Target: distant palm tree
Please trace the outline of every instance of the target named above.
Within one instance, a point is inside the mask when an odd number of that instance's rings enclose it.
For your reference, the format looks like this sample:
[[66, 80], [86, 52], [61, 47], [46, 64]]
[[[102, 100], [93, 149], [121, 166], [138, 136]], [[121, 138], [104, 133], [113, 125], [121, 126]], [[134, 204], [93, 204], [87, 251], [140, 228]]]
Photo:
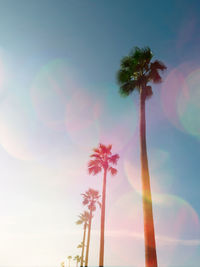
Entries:
[[106, 145], [100, 144], [99, 144], [98, 148], [93, 149], [94, 153], [89, 156], [93, 158], [93, 159], [89, 161], [88, 166], [89, 174], [91, 174], [95, 175], [102, 171], [103, 169], [104, 174], [103, 181], [102, 198], [101, 219], [100, 247], [99, 262], [99, 266], [102, 267], [104, 264], [104, 241], [105, 221], [105, 211], [106, 191], [106, 185], [107, 173], [110, 172], [112, 176], [117, 174], [117, 169], [112, 167], [111, 165], [116, 165], [119, 158], [119, 154], [114, 154], [114, 155], [111, 153], [112, 145], [104, 146]]
[[80, 242], [82, 243], [78, 244], [77, 248], [82, 248], [83, 246], [83, 242]]
[[79, 255], [76, 255], [74, 258], [74, 259], [76, 262], [76, 267], [78, 267], [78, 263], [80, 262], [81, 258]]
[[69, 256], [67, 257], [69, 264], [68, 266], [70, 267], [70, 262], [72, 258], [72, 256]]
[[127, 56], [121, 60], [121, 68], [118, 72], [117, 76], [120, 87], [120, 93], [122, 96], [126, 96], [130, 95], [133, 91], [137, 90], [140, 95], [140, 146], [141, 168], [142, 183], [143, 201], [144, 226], [145, 248], [145, 257], [146, 267], [157, 267], [157, 263], [156, 246], [154, 228], [152, 205], [151, 191], [150, 184], [150, 178], [149, 174], [147, 153], [146, 142], [146, 130], [145, 107], [145, 101], [153, 95], [152, 88], [148, 83], [160, 83], [162, 80], [159, 71], [162, 71], [166, 69], [166, 66], [161, 62], [157, 60], [151, 62], [153, 55], [149, 47], [143, 48], [141, 49], [137, 47]]
[[65, 267], [65, 263], [63, 262], [61, 262], [61, 267]]
[[79, 215], [79, 220], [75, 223], [79, 225], [82, 224], [83, 224], [83, 231], [84, 229], [83, 236], [83, 241], [81, 243], [81, 247], [78, 248], [82, 248], [81, 255], [81, 262], [80, 266], [83, 267], [84, 257], [85, 242], [86, 230], [88, 225], [90, 214], [89, 216], [89, 212], [85, 211], [83, 211], [85, 212]]
[[92, 221], [93, 213], [96, 209], [96, 204], [100, 204], [99, 200], [100, 196], [98, 191], [90, 188], [90, 189], [83, 194], [82, 193], [83, 199], [83, 205], [86, 205], [88, 207], [89, 211], [89, 221], [88, 230], [87, 243], [86, 252], [85, 263], [85, 267], [89, 266], [88, 265], [89, 248], [90, 242], [91, 223]]

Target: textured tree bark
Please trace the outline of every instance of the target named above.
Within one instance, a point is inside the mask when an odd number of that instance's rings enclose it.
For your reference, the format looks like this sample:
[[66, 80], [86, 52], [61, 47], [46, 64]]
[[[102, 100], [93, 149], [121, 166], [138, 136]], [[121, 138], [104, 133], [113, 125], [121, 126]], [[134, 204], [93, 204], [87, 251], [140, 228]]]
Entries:
[[84, 256], [85, 242], [86, 228], [87, 224], [85, 222], [84, 225], [84, 231], [82, 244], [83, 244], [81, 256], [81, 262], [80, 267], [83, 267]]
[[89, 266], [88, 265], [88, 260], [89, 252], [90, 238], [91, 227], [92, 215], [92, 210], [90, 210], [90, 215], [89, 219], [88, 232], [87, 243], [86, 252], [85, 263], [85, 267]]
[[105, 221], [105, 209], [106, 193], [106, 183], [107, 169], [104, 169], [103, 187], [102, 192], [102, 198], [101, 215], [101, 221], [100, 238], [100, 246], [99, 263], [99, 267], [103, 267], [104, 265], [104, 237]]
[[141, 168], [142, 187], [143, 205], [144, 227], [145, 250], [145, 266], [148, 267], [157, 267], [157, 261], [156, 246], [154, 228], [153, 214], [152, 205], [151, 191], [150, 184], [150, 178], [149, 174], [148, 163], [146, 143], [146, 129], [145, 106], [145, 98], [144, 91], [143, 89], [140, 93], [140, 146]]

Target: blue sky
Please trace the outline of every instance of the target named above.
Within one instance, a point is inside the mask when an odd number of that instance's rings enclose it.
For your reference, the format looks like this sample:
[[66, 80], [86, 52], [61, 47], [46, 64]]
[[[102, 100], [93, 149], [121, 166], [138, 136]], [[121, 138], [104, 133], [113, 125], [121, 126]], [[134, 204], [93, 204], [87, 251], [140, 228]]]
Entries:
[[[139, 174], [138, 97], [136, 93], [124, 99], [119, 96], [116, 81], [116, 72], [119, 68], [121, 58], [129, 53], [134, 46], [150, 46], [156, 58], [163, 61], [169, 69], [163, 74], [163, 83], [154, 87], [154, 95], [147, 103], [147, 141], [151, 177], [158, 248], [158, 259], [161, 267], [167, 266], [196, 267], [200, 260], [200, 234], [199, 179], [200, 101], [200, 55], [199, 51], [200, 39], [200, 6], [199, 1], [120, 1], [116, 0], [104, 1], [69, 0], [64, 1], [8, 1], [0, 1], [0, 100], [0, 157], [2, 164], [0, 170], [1, 197], [0, 210], [0, 246], [3, 256], [0, 260], [0, 266], [16, 266], [39, 265], [44, 266], [49, 265], [58, 266], [70, 254], [74, 255], [78, 253], [76, 246], [81, 241], [82, 231], [73, 223], [82, 210], [80, 193], [84, 192], [90, 186], [101, 190], [101, 176], [91, 178], [87, 173], [87, 163], [91, 149], [100, 142], [113, 143], [113, 151], [120, 154], [119, 172], [116, 178], [108, 181], [106, 250], [105, 261], [107, 265], [140, 266], [144, 263], [142, 229], [141, 198]], [[99, 210], [94, 219], [90, 263], [95, 265], [98, 261]], [[123, 209], [124, 219], [119, 218]], [[130, 247], [127, 251], [123, 247]]]

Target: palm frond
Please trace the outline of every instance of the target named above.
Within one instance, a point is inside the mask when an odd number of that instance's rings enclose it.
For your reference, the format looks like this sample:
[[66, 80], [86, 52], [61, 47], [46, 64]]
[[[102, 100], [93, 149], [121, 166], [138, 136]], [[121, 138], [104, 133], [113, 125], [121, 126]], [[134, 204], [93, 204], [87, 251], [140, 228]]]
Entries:
[[101, 159], [101, 158], [100, 154], [96, 153], [94, 154], [92, 154], [89, 156], [97, 159]]
[[100, 153], [100, 152], [99, 148], [94, 148], [93, 151], [98, 154]]
[[117, 169], [112, 167], [108, 167], [110, 168], [108, 169], [111, 173], [112, 176], [113, 174], [113, 176], [117, 174]]
[[150, 68], [153, 69], [164, 71], [164, 70], [168, 68], [164, 65], [164, 63], [158, 60], [155, 60], [155, 61], [151, 63]]
[[166, 68], [166, 66], [160, 61], [157, 60], [152, 63], [151, 63], [149, 72], [148, 76], [148, 80], [151, 81], [153, 81], [155, 83], [161, 83], [162, 81], [162, 79], [159, 73], [159, 71], [164, 71]]
[[130, 81], [125, 82], [127, 83], [121, 84], [119, 91], [120, 95], [124, 97], [129, 96], [135, 89], [139, 88], [140, 84], [134, 80]]
[[112, 145], [110, 144], [105, 148], [107, 149], [106, 153], [107, 155], [111, 155], [111, 153]]
[[101, 173], [102, 168], [99, 166], [92, 166], [88, 168], [89, 175], [90, 174], [95, 175], [99, 173], [100, 171]]
[[99, 149], [102, 154], [106, 154], [107, 152], [107, 148], [104, 144], [100, 143], [99, 145]]
[[83, 223], [83, 220], [80, 220], [76, 221], [76, 224], [79, 225]]
[[108, 159], [109, 162], [115, 165], [116, 165], [118, 160], [119, 160], [119, 155], [117, 154], [113, 154], [115, 155], [110, 156]]
[[128, 82], [126, 81], [131, 81], [132, 74], [130, 70], [124, 69], [120, 69], [117, 73], [117, 81], [119, 85], [126, 83]]
[[83, 203], [82, 201], [83, 205], [87, 205], [89, 202], [90, 201], [86, 198], [84, 198]]
[[93, 159], [95, 160], [90, 160], [88, 163], [88, 167], [99, 166], [101, 163], [99, 159]]

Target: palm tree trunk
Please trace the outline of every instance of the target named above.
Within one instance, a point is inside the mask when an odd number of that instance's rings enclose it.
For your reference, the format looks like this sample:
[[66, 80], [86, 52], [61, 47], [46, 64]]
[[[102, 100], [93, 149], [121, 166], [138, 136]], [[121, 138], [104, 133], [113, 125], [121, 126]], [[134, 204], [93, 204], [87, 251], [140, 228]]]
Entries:
[[89, 266], [88, 265], [88, 261], [89, 251], [90, 237], [91, 228], [92, 214], [92, 210], [90, 210], [90, 215], [89, 219], [88, 232], [87, 243], [86, 252], [85, 263], [85, 267]]
[[142, 183], [143, 205], [144, 227], [145, 250], [145, 259], [146, 267], [157, 267], [157, 261], [156, 248], [154, 228], [151, 193], [150, 182], [150, 178], [149, 174], [148, 163], [146, 143], [146, 130], [145, 107], [145, 96], [142, 89], [140, 96], [140, 146], [141, 168]]
[[104, 169], [103, 187], [102, 194], [102, 199], [101, 216], [101, 221], [100, 238], [100, 250], [99, 263], [99, 267], [103, 267], [104, 265], [104, 237], [105, 221], [105, 209], [106, 193], [106, 183], [107, 169]]
[[85, 222], [84, 224], [84, 231], [82, 244], [83, 246], [82, 247], [81, 258], [81, 262], [80, 267], [83, 267], [84, 256], [85, 242], [86, 228], [87, 224]]

